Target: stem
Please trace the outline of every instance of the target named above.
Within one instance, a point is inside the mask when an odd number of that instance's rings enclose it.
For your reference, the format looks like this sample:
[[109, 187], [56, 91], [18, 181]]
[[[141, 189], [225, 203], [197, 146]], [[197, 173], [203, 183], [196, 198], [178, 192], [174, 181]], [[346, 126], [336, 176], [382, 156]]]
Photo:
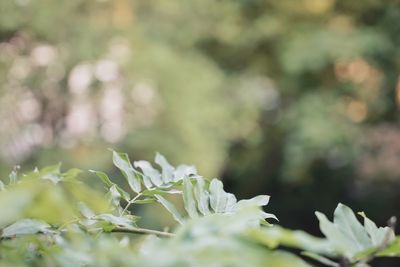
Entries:
[[134, 203], [141, 195], [142, 197], [142, 193], [138, 193], [133, 199], [129, 200], [127, 204], [123, 210], [122, 213], [123, 214], [126, 212], [130, 205]]
[[155, 230], [140, 228], [129, 228], [119, 227], [115, 227], [115, 228], [111, 230], [111, 232], [118, 233], [130, 233], [134, 234], [151, 235], [155, 235], [161, 237], [171, 237], [176, 236], [173, 234], [168, 232], [164, 232]]

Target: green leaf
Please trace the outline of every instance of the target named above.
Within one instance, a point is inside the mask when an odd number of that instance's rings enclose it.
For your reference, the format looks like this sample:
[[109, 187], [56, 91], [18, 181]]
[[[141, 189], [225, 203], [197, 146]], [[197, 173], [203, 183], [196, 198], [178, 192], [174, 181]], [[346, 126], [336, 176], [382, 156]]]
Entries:
[[171, 165], [169, 163], [164, 156], [159, 153], [156, 153], [155, 162], [156, 163], [162, 168], [162, 179], [164, 183], [168, 183], [174, 181], [174, 172], [175, 168]]
[[114, 185], [115, 184], [111, 181], [106, 173], [100, 171], [90, 170], [88, 171], [97, 175], [95, 176], [98, 176], [101, 180], [108, 188]]
[[174, 174], [174, 182], [180, 181], [181, 180], [185, 177], [188, 177], [193, 175], [197, 175], [197, 171], [195, 167], [194, 166], [186, 165], [180, 165], [175, 169]]
[[364, 218], [364, 227], [368, 234], [371, 239], [372, 243], [375, 247], [380, 247], [390, 243], [393, 242], [394, 238], [395, 238], [395, 234], [391, 228], [389, 227], [380, 227], [378, 228], [375, 223], [366, 216], [364, 212], [360, 212], [359, 214]]
[[335, 249], [339, 254], [344, 255], [350, 258], [356, 254], [358, 250], [350, 240], [331, 222], [327, 219], [325, 215], [319, 212], [315, 212], [320, 224], [320, 227], [321, 231], [333, 245]]
[[62, 163], [58, 163], [58, 164], [50, 166], [44, 168], [39, 171], [39, 175], [42, 179], [47, 180], [49, 180], [56, 184], [62, 180], [63, 178], [63, 177], [60, 172], [61, 164]]
[[10, 187], [5, 190], [0, 192], [0, 228], [17, 220], [23, 216], [32, 203], [34, 198], [37, 194], [33, 187], [23, 188], [18, 188]]
[[183, 194], [184, 206], [186, 210], [191, 218], [197, 218], [198, 216], [197, 208], [196, 207], [196, 202], [193, 193], [193, 186], [189, 178], [188, 177], [184, 177], [183, 182]]
[[230, 193], [225, 193], [226, 199], [226, 204], [224, 212], [230, 213], [228, 212], [234, 212], [236, 210], [237, 206], [237, 200], [234, 194]]
[[209, 205], [209, 194], [206, 190], [205, 182], [203, 178], [201, 177], [200, 177], [196, 179], [196, 184], [194, 189], [194, 193], [200, 213], [204, 215], [204, 216], [210, 214]]
[[110, 214], [101, 214], [96, 216], [95, 215], [94, 219], [108, 222], [116, 226], [118, 226], [130, 228], [135, 226], [135, 221], [137, 221], [138, 217], [130, 215], [131, 216], [117, 216]]
[[145, 177], [146, 178], [150, 180], [144, 180], [146, 187], [148, 188], [152, 187], [152, 184], [157, 187], [161, 186], [163, 183], [162, 178], [161, 180], [161, 175], [158, 170], [152, 167], [152, 166], [149, 162], [142, 160], [140, 161], [136, 161], [134, 162], [134, 166], [141, 169]]
[[160, 195], [156, 195], [158, 194], [154, 195], [157, 199], [159, 203], [163, 205], [172, 215], [173, 217], [178, 223], [183, 224], [183, 219], [182, 217], [173, 204], [168, 201], [163, 197]]
[[120, 187], [111, 181], [106, 173], [99, 171], [89, 170], [89, 172], [96, 174], [106, 186], [110, 189], [112, 188], [110, 187], [115, 187], [115, 188], [119, 193], [122, 198], [127, 201], [129, 201], [131, 198], [129, 193], [125, 191]]
[[111, 186], [109, 190], [109, 195], [111, 199], [111, 202], [114, 206], [119, 207], [120, 205], [121, 194], [120, 193], [118, 190], [117, 185], [116, 186], [115, 184]]
[[83, 202], [79, 202], [81, 203], [78, 203], [78, 207], [80, 212], [86, 219], [90, 219], [94, 217], [95, 217], [95, 213], [85, 204]]
[[250, 199], [240, 200], [238, 203], [239, 206], [253, 205], [256, 206], [265, 206], [269, 203], [270, 197], [271, 196], [265, 195], [260, 195], [255, 197], [254, 197]]
[[209, 190], [210, 192], [210, 205], [213, 210], [217, 213], [223, 213], [225, 210], [227, 202], [226, 192], [223, 190], [223, 186], [222, 182], [217, 179], [213, 179], [210, 184]]
[[10, 237], [22, 235], [41, 233], [47, 233], [51, 232], [50, 227], [51, 229], [51, 226], [43, 221], [31, 219], [22, 219], [7, 227], [3, 229], [1, 237]]
[[128, 154], [124, 153], [118, 153], [115, 151], [113, 151], [113, 162], [116, 167], [119, 168], [122, 173], [127, 180], [130, 187], [134, 192], [139, 193], [141, 190], [141, 185], [140, 181], [136, 175], [134, 170], [129, 160]]
[[340, 203], [339, 203], [334, 213], [334, 223], [337, 227], [347, 238], [353, 240], [353, 245], [357, 248], [358, 252], [372, 246], [372, 243], [368, 236], [366, 231], [359, 221], [357, 219], [353, 211], [348, 207]]

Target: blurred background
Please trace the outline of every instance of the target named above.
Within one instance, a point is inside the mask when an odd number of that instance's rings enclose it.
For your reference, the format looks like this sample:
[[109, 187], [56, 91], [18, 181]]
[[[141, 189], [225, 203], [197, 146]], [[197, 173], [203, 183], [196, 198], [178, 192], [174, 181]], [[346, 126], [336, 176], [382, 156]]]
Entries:
[[64, 168], [75, 167], [100, 170], [118, 175], [112, 166], [110, 148], [129, 153], [132, 160], [145, 159], [151, 161], [157, 151], [163, 154], [174, 164], [195, 164], [200, 173], [209, 178], [218, 177], [224, 180], [228, 190], [242, 198], [269, 193], [272, 197], [269, 210], [278, 216], [283, 226], [304, 229], [318, 235], [317, 221], [313, 214], [315, 209], [331, 214], [338, 201], [363, 211], [382, 225], [392, 215], [400, 215], [400, 0], [369, 0], [359, 1], [337, 0], [176, 0], [172, 1], [154, 0], [1, 0], [0, 6], [0, 175], [6, 179], [13, 166], [20, 165], [26, 170], [63, 161]]

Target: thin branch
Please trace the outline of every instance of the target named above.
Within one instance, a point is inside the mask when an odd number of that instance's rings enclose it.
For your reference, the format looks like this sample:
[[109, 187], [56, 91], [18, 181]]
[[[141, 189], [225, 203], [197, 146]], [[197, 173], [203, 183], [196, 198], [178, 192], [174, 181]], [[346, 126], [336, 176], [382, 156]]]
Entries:
[[127, 204], [123, 210], [121, 214], [122, 215], [126, 212], [130, 205], [134, 203], [141, 195], [142, 197], [142, 193], [138, 193], [133, 199], [129, 200]]
[[151, 235], [155, 235], [161, 237], [167, 237], [169, 238], [175, 236], [174, 234], [168, 232], [164, 232], [155, 230], [140, 228], [128, 228], [120, 227], [116, 227], [110, 232], [119, 233], [130, 233], [134, 234]]

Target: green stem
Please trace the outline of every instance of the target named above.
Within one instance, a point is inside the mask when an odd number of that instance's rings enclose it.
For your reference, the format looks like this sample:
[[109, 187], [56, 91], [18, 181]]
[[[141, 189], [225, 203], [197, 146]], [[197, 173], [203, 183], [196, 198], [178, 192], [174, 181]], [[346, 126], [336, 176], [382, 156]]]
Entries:
[[140, 228], [128, 228], [120, 227], [116, 227], [110, 232], [119, 233], [130, 233], [134, 234], [151, 235], [155, 235], [161, 237], [171, 237], [176, 236], [173, 234], [168, 232], [164, 232], [155, 230]]
[[142, 197], [142, 193], [138, 193], [133, 199], [129, 200], [127, 204], [123, 210], [122, 213], [123, 214], [126, 212], [130, 205], [134, 203], [141, 195]]

